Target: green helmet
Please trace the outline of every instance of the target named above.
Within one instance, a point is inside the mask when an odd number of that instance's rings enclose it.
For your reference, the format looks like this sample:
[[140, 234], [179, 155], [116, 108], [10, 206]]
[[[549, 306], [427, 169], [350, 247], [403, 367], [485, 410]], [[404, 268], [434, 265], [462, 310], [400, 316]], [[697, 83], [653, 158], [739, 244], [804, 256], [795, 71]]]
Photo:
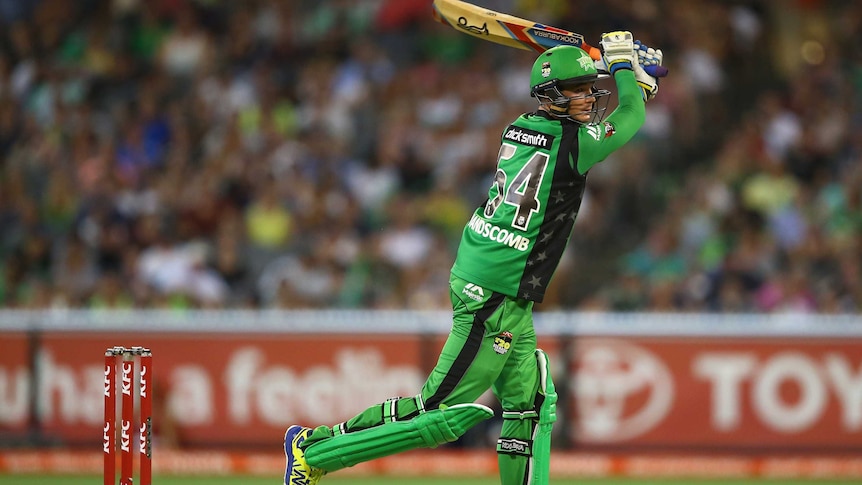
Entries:
[[[540, 104], [549, 106], [551, 114], [558, 117], [575, 120], [567, 114], [569, 99], [560, 92], [568, 85], [575, 85], [594, 82], [599, 79], [607, 77], [606, 73], [601, 76], [596, 69], [594, 60], [583, 50], [577, 47], [569, 45], [562, 45], [551, 48], [539, 55], [532, 68], [530, 77], [531, 95], [537, 98]], [[599, 122], [606, 108], [609, 91], [593, 89], [596, 98], [604, 98], [605, 108], [593, 110], [594, 117], [591, 123]]]
[[544, 85], [555, 81], [559, 83], [578, 83], [595, 81], [599, 76], [593, 60], [585, 51], [577, 47], [568, 45], [559, 45], [548, 50], [539, 55], [532, 68], [530, 80], [532, 91], [539, 89]]

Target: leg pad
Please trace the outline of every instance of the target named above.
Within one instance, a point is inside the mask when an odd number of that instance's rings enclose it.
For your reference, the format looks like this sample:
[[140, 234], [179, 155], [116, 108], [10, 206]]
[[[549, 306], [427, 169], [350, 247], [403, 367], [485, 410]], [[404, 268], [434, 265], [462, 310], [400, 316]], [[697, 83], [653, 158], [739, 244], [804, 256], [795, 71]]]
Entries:
[[551, 445], [551, 439], [553, 424], [556, 420], [556, 403], [558, 398], [552, 381], [550, 365], [547, 355], [544, 351], [537, 349], [536, 354], [540, 378], [539, 385], [539, 393], [543, 398], [537, 407], [538, 417], [538, 425], [534, 436], [533, 459], [533, 477], [532, 484], [537, 485], [547, 485], [549, 481], [549, 476]]
[[468, 403], [450, 406], [423, 413], [410, 420], [388, 422], [381, 425], [350, 433], [337, 435], [309, 445], [304, 451], [308, 465], [331, 472], [363, 462], [417, 448], [432, 448], [444, 443], [455, 441], [476, 424], [493, 416], [493, 410], [480, 404]]

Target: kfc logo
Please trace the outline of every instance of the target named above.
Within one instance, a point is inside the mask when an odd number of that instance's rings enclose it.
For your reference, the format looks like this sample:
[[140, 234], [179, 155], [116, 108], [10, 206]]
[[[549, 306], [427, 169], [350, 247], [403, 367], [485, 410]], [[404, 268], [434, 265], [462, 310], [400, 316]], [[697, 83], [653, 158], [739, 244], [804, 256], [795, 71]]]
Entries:
[[584, 341], [576, 359], [576, 371], [573, 375], [570, 387], [577, 410], [577, 433], [587, 441], [602, 442], [615, 442], [633, 438], [650, 431], [666, 417], [674, 400], [674, 387], [673, 378], [669, 370], [657, 356], [639, 346], [617, 340], [601, 339]]

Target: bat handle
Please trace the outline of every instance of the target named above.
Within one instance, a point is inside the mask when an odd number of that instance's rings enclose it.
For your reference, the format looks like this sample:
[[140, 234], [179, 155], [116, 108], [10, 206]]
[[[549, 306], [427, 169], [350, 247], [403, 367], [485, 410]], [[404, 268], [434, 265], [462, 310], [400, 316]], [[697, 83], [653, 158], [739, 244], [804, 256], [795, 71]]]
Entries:
[[[669, 71], [666, 67], [662, 66], [649, 65], [644, 67], [644, 70], [651, 76], [658, 78], [666, 77]], [[601, 51], [597, 48], [582, 43], [581, 48], [588, 52], [592, 59], [598, 61], [602, 60]]]
[[[644, 67], [645, 72], [651, 76], [658, 78], [662, 78], [667, 76], [669, 72], [667, 68], [663, 66], [657, 65], [649, 65]], [[596, 66], [600, 73], [607, 73], [607, 70], [604, 66], [604, 62], [597, 62]]]
[[644, 70], [651, 76], [658, 78], [666, 77], [669, 71], [666, 67], [658, 65], [649, 65], [644, 67]]

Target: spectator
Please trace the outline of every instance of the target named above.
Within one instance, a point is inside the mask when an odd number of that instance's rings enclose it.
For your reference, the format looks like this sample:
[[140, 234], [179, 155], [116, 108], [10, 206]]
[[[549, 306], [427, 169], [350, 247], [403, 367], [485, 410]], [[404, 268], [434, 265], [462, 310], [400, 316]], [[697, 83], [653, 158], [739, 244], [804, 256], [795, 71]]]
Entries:
[[[214, 2], [123, 2], [87, 1], [0, 2], [0, 247], [0, 304], [6, 307], [73, 306], [114, 307], [346, 307], [447, 308], [448, 302], [433, 290], [450, 264], [465, 212], [481, 204], [491, 182], [486, 176], [502, 131], [501, 121], [533, 105], [523, 86], [527, 53], [484, 43], [431, 22], [424, 1]], [[619, 170], [594, 170], [569, 253], [591, 255], [590, 260], [566, 258], [547, 309], [595, 308], [622, 311], [789, 311], [854, 312], [862, 308], [862, 119], [857, 44], [862, 8], [860, 2], [728, 2], [721, 0], [656, 0], [655, 9], [624, 9], [620, 3], [587, 16], [567, 2], [519, 2], [515, 13], [566, 26], [576, 14], [580, 31], [594, 40], [611, 25], [635, 25], [636, 36], [663, 49], [671, 73], [648, 112], [642, 135], [617, 154]], [[830, 22], [801, 56], [793, 40], [818, 17]], [[665, 27], [670, 21], [695, 33], [683, 36]], [[258, 284], [265, 273], [281, 283], [268, 289]]]

